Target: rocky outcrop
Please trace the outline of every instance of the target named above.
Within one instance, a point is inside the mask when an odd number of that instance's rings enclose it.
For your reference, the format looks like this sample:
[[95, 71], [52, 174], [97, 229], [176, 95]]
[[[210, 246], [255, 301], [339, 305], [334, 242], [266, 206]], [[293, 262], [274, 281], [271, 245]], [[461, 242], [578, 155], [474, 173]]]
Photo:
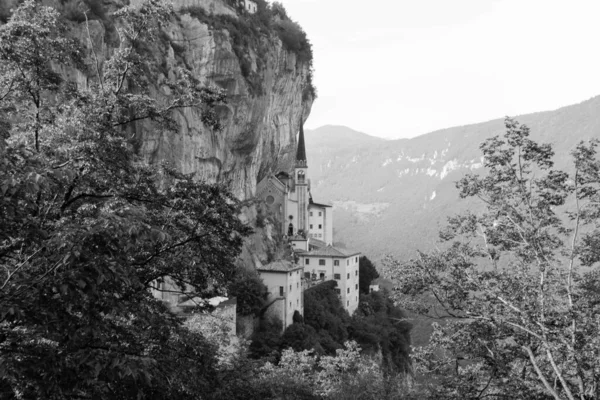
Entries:
[[[258, 177], [270, 169], [290, 164], [295, 146], [295, 135], [299, 128], [301, 115], [308, 116], [312, 101], [303, 102], [302, 89], [306, 83], [309, 66], [296, 63], [295, 55], [284, 50], [280, 41], [276, 39], [269, 40], [263, 62], [263, 71], [257, 71], [256, 63], [252, 64], [253, 72], [261, 74], [263, 94], [257, 96], [253, 95], [247, 81], [242, 74], [240, 63], [234, 51], [227, 31], [211, 31], [209, 27], [188, 14], [182, 14], [179, 21], [172, 23], [167, 31], [173, 44], [181, 44], [184, 50], [177, 57], [172, 47], [167, 57], [167, 65], [176, 65], [179, 61], [190, 67], [197, 77], [208, 84], [215, 84], [226, 90], [229, 102], [218, 111], [225, 129], [221, 132], [214, 132], [204, 127], [198, 114], [192, 109], [183, 110], [176, 115], [181, 127], [177, 136], [160, 132], [144, 132], [142, 152], [149, 162], [166, 159], [174, 163], [184, 172], [196, 172], [202, 179], [227, 182], [239, 199], [248, 199], [254, 196]], [[160, 75], [158, 82], [167, 78]], [[252, 59], [257, 57], [251, 53]]]
[[[252, 225], [256, 224], [256, 208], [252, 204], [258, 181], [270, 171], [290, 168], [295, 151], [296, 137], [302, 116], [308, 118], [313, 99], [302, 92], [309, 80], [310, 66], [306, 63], [297, 62], [296, 55], [286, 50], [278, 37], [264, 35], [261, 39], [261, 55], [250, 48], [246, 49], [246, 70], [242, 73], [242, 67], [229, 32], [224, 29], [216, 30], [185, 11], [188, 6], [202, 7], [208, 15], [230, 15], [236, 12], [221, 0], [186, 0], [174, 3], [178, 14], [163, 30], [160, 43], [148, 44], [156, 63], [151, 70], [157, 73], [152, 77], [150, 90], [158, 98], [169, 98], [169, 89], [164, 83], [175, 76], [174, 69], [184, 67], [203, 83], [220, 87], [227, 93], [227, 103], [217, 110], [224, 128], [220, 131], [214, 131], [202, 124], [200, 110], [190, 108], [176, 111], [174, 115], [180, 126], [177, 133], [165, 131], [149, 124], [139, 124], [135, 128], [140, 153], [148, 164], [168, 161], [184, 173], [195, 173], [199, 180], [226, 183], [239, 199], [251, 203], [242, 210], [240, 217]], [[94, 49], [101, 61], [111, 55], [111, 28], [98, 21], [89, 21], [89, 35], [84, 22], [77, 28], [81, 41]], [[277, 250], [278, 242], [259, 226], [254, 236], [248, 240], [242, 259], [245, 265], [256, 265], [269, 259]], [[71, 71], [79, 85], [87, 85], [88, 77], [78, 71]], [[251, 87], [247, 78], [249, 74], [261, 84], [260, 92]]]
[[[227, 103], [217, 109], [223, 126], [223, 131], [214, 131], [202, 124], [200, 111], [191, 108], [175, 111], [175, 117], [181, 127], [177, 133], [162, 131], [146, 124], [137, 126], [135, 134], [139, 140], [141, 154], [147, 162], [154, 163], [166, 160], [185, 173], [196, 173], [199, 179], [226, 183], [240, 200], [251, 200], [255, 194], [257, 180], [273, 169], [284, 169], [291, 165], [301, 116], [308, 117], [313, 100], [302, 93], [308, 82], [309, 64], [297, 62], [294, 53], [286, 51], [278, 38], [264, 36], [262, 49], [266, 49], [260, 56], [248, 48], [251, 72], [261, 84], [260, 94], [253, 91], [243, 73], [240, 61], [233, 48], [233, 43], [227, 30], [214, 30], [185, 11], [180, 4], [176, 4], [178, 14], [164, 30], [161, 46], [151, 45], [150, 50], [157, 52], [155, 59], [159, 71], [152, 79], [155, 83], [150, 89], [158, 97], [168, 97], [170, 93], [164, 82], [174, 76], [174, 68], [187, 67], [200, 82], [222, 88], [227, 93]], [[112, 51], [109, 39], [111, 35], [99, 21], [90, 21], [90, 35], [97, 54], [105, 59]], [[233, 10], [218, 0], [193, 0], [194, 5], [205, 7], [208, 14], [211, 10]], [[87, 29], [81, 23], [79, 35], [83, 43], [89, 43]], [[79, 85], [86, 85], [88, 77], [75, 71]]]

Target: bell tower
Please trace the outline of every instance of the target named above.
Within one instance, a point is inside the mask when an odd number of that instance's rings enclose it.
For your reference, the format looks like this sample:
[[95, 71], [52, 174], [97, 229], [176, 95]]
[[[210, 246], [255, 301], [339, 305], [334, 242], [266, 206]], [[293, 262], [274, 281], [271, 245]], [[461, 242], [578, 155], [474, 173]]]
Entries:
[[301, 118], [295, 165], [294, 173], [295, 177], [298, 206], [298, 214], [297, 229], [304, 232], [306, 238], [308, 234], [308, 203], [309, 205], [308, 192], [307, 165], [305, 143], [303, 128], [303, 122]]

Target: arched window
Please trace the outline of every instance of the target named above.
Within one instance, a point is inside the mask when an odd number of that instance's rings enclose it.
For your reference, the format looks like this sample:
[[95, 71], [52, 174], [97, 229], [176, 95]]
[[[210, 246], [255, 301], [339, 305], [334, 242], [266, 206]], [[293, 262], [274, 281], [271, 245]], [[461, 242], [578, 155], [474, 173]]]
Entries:
[[303, 183], [305, 179], [305, 172], [303, 170], [299, 170], [297, 178], [299, 183]]
[[293, 236], [294, 234], [294, 227], [292, 223], [290, 223], [288, 227], [288, 236]]

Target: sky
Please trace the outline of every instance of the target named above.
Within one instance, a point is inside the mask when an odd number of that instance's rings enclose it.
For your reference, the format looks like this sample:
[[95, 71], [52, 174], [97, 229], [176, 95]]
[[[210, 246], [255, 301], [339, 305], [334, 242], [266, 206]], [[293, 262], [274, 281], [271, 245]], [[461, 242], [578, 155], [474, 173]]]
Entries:
[[376, 136], [392, 139], [417, 136], [434, 130], [534, 112], [550, 110], [578, 103], [600, 94], [600, 0], [367, 0], [281, 0], [290, 16], [304, 28], [313, 46], [315, 75], [314, 80], [319, 94], [305, 127], [312, 129], [328, 124], [341, 125]]

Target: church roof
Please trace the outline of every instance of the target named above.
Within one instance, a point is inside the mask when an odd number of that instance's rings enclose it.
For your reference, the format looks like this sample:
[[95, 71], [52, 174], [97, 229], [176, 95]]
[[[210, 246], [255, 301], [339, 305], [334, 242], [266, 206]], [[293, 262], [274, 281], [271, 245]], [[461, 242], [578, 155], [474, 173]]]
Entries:
[[298, 265], [289, 261], [281, 260], [277, 260], [261, 267], [256, 269], [259, 271], [268, 272], [288, 272], [303, 268], [301, 265]]
[[312, 201], [312, 197], [311, 200], [309, 203], [309, 207], [312, 206], [319, 207], [323, 208], [328, 207], [330, 208], [334, 206], [331, 205], [323, 203], [319, 203]]
[[279, 179], [290, 179], [290, 175], [287, 172], [283, 171], [279, 171], [275, 176]]
[[313, 250], [305, 254], [307, 256], [311, 256], [334, 257], [342, 257], [346, 258], [352, 256], [360, 254], [360, 252], [346, 249], [342, 249], [334, 247], [330, 245], [326, 247]]
[[298, 166], [302, 166], [306, 167], [307, 163], [305, 144], [304, 134], [302, 122], [301, 120], [300, 125], [300, 129], [297, 149], [296, 158], [296, 165]]

